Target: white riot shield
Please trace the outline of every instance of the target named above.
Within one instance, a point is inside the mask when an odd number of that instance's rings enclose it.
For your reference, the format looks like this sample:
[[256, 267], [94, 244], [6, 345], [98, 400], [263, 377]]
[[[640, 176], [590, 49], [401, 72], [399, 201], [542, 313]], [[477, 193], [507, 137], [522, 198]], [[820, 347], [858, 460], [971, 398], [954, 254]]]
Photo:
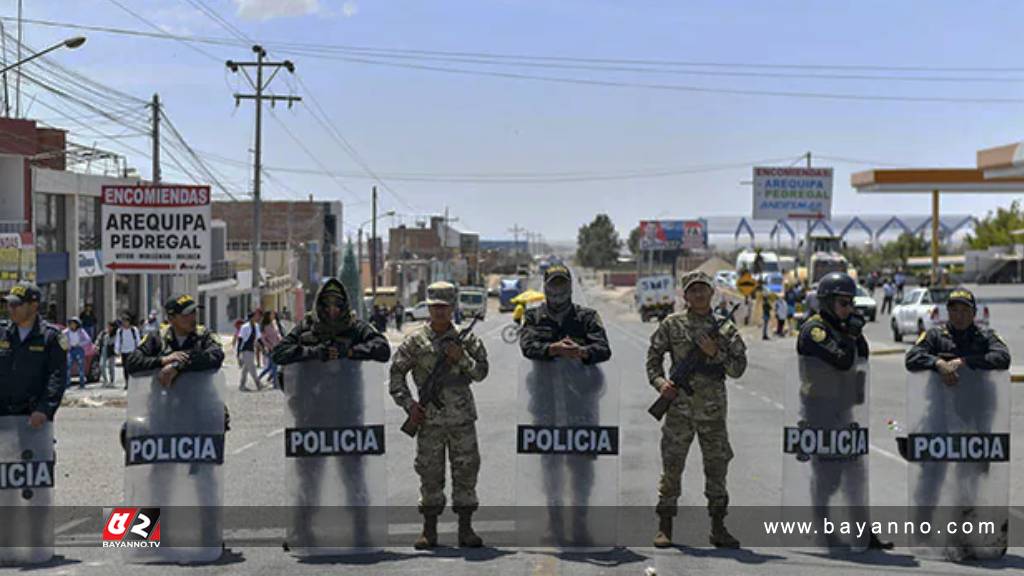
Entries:
[[283, 366], [285, 390], [287, 396], [285, 442], [286, 475], [291, 518], [286, 537], [290, 549], [298, 555], [328, 555], [380, 549], [387, 545], [387, 470], [383, 392], [386, 376], [384, 362], [341, 360], [326, 362], [312, 360]]
[[525, 361], [521, 363], [517, 398], [516, 529], [520, 547], [549, 546], [563, 548], [603, 548], [617, 545], [617, 513], [619, 478], [619, 377], [608, 364], [586, 365], [579, 360], [560, 358], [548, 361]]
[[30, 428], [28, 415], [0, 416], [0, 508], [2, 508], [3, 520], [0, 524], [0, 565], [36, 564], [49, 561], [53, 557], [54, 538], [53, 505], [54, 470], [54, 453], [53, 424], [47, 421], [40, 429]]
[[[871, 534], [867, 531], [857, 538], [856, 522], [868, 522], [869, 488], [869, 366], [867, 360], [858, 359], [850, 370], [840, 370], [815, 357], [798, 356], [795, 365], [791, 365], [785, 395], [785, 422], [782, 436], [783, 446], [783, 513], [785, 520], [812, 521], [819, 533], [796, 545], [823, 546], [834, 549], [866, 550]], [[826, 517], [832, 525], [822, 522]]]
[[170, 387], [160, 386], [157, 371], [133, 375], [129, 378], [125, 456], [125, 505], [140, 508], [128, 522], [122, 542], [132, 562], [213, 562], [221, 557], [223, 543], [221, 506], [223, 498], [222, 469], [224, 454], [225, 413], [222, 391], [225, 382], [220, 371], [181, 372]]
[[[1011, 390], [1009, 372], [976, 370], [964, 367], [958, 371], [958, 384], [948, 386], [935, 370], [908, 373], [906, 402], [908, 437], [901, 450], [908, 462], [908, 487], [909, 519], [918, 526], [909, 542], [924, 555], [959, 560], [969, 557], [988, 559], [1004, 556], [1008, 542], [1008, 512], [1010, 477], [1010, 436]], [[927, 521], [929, 531], [922, 526]]]

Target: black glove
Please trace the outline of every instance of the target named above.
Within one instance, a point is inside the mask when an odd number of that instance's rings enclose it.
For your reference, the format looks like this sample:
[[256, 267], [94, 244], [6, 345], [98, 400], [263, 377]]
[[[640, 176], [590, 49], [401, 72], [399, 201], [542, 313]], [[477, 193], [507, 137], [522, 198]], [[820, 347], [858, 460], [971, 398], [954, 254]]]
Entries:
[[854, 338], [858, 338], [863, 334], [863, 329], [866, 324], [865, 318], [859, 314], [853, 314], [846, 320], [847, 329], [847, 333]]
[[225, 432], [230, 431], [230, 414], [227, 405], [224, 405], [224, 428]]

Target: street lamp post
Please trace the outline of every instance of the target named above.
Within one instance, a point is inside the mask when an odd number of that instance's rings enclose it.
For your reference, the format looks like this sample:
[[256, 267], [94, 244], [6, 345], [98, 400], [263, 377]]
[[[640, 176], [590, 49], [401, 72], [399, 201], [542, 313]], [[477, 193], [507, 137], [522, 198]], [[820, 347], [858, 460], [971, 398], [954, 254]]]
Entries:
[[[76, 36], [53, 45], [43, 50], [33, 54], [12, 64], [4, 66], [0, 71], [0, 76], [3, 76], [4, 92], [4, 104], [5, 116], [9, 116], [9, 107], [6, 78], [6, 73], [11, 70], [53, 51], [63, 47], [70, 49], [75, 49], [80, 47], [86, 42], [86, 38], [82, 36]], [[0, 32], [2, 32], [2, 24], [0, 24]]]

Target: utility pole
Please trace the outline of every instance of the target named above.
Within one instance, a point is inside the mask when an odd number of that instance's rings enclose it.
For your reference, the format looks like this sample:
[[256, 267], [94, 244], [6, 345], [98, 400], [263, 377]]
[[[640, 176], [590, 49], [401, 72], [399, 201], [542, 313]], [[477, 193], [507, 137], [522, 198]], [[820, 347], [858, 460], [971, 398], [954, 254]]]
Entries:
[[[159, 95], [154, 93], [151, 103], [152, 119], [151, 135], [152, 139], [152, 184], [159, 184], [162, 180], [160, 156], [160, 104]], [[142, 280], [145, 292], [142, 318], [151, 309], [157, 308], [153, 302], [154, 294], [159, 302], [159, 291], [155, 285], [159, 281], [162, 287], [162, 277], [147, 273]]]
[[[22, 62], [22, 35], [23, 31], [22, 14], [22, 0], [18, 0], [17, 19], [17, 62]], [[21, 93], [20, 89], [21, 83], [21, 71], [19, 66], [18, 75], [16, 79], [16, 113], [15, 117], [20, 118], [21, 108], [20, 110]]]
[[518, 243], [519, 234], [528, 231], [516, 224], [511, 228], [507, 230], [513, 233], [514, 237], [514, 250], [517, 254], [519, 250]]
[[[284, 67], [290, 73], [294, 73], [294, 64], [290, 61], [274, 62], [265, 60], [266, 52], [261, 46], [255, 45], [251, 48], [257, 57], [256, 62], [237, 62], [229, 60], [226, 64], [231, 71], [237, 73], [241, 71], [254, 90], [255, 94], [234, 94], [237, 108], [242, 100], [253, 100], [255, 104], [255, 127], [253, 205], [252, 276], [251, 288], [254, 296], [259, 300], [260, 282], [261, 215], [261, 138], [262, 102], [268, 101], [273, 105], [279, 101], [286, 102], [289, 108], [296, 102], [301, 101], [301, 97], [289, 95], [288, 96], [264, 95], [264, 91], [280, 70]], [[264, 68], [273, 69], [268, 78], [264, 82]], [[248, 68], [255, 68], [256, 76], [255, 81], [248, 73]], [[257, 305], [262, 304], [257, 300]]]
[[372, 186], [372, 200], [371, 215], [372, 219], [371, 226], [371, 239], [370, 241], [372, 249], [370, 255], [371, 287], [372, 302], [376, 305], [377, 286], [376, 263], [378, 256], [378, 252], [376, 243], [377, 203], [378, 199], [377, 186]]
[[[813, 283], [813, 279], [811, 277], [811, 270], [810, 263], [812, 252], [810, 232], [811, 228], [811, 222], [809, 219], [805, 221], [805, 263], [807, 278], [806, 277], [808, 287]], [[812, 154], [809, 150], [805, 155], [807, 168], [812, 168]]]

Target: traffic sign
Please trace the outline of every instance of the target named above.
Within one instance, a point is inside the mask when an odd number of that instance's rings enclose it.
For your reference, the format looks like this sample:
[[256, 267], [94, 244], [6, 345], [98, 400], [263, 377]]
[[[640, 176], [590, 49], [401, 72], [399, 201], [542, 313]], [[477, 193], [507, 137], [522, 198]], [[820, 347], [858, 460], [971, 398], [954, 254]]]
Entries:
[[736, 284], [737, 288], [742, 295], [749, 296], [756, 290], [757, 283], [752, 274], [748, 272], [744, 272], [737, 281]]

